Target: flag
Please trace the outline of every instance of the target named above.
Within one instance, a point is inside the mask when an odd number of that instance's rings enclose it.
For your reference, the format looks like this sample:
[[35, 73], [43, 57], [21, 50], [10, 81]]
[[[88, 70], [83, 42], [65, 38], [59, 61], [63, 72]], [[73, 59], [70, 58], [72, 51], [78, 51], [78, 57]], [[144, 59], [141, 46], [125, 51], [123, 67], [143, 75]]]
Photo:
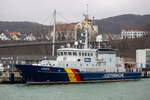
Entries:
[[87, 20], [88, 24], [92, 23], [92, 20], [88, 20], [88, 22]]

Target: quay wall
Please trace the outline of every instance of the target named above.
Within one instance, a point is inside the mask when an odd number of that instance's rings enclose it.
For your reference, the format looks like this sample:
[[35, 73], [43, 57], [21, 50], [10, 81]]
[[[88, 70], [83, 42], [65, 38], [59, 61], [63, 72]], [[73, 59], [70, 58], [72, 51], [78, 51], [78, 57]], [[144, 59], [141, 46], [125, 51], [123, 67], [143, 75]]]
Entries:
[[[10, 75], [12, 72], [5, 71], [7, 72], [0, 72], [0, 84], [4, 83], [8, 83], [8, 84], [13, 82], [10, 81]], [[20, 72], [13, 72], [14, 75], [14, 82], [13, 83], [23, 83], [22, 75], [21, 77], [19, 73]]]

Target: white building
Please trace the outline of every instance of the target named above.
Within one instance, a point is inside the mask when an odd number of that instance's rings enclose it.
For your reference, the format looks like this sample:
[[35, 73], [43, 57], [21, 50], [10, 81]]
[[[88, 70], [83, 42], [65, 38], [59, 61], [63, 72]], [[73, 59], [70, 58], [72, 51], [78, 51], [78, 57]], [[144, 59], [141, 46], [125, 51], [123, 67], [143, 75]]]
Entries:
[[4, 41], [7, 40], [11, 40], [5, 33], [1, 33], [0, 35], [0, 39]]
[[141, 27], [131, 27], [129, 28], [122, 28], [121, 35], [121, 39], [131, 39], [141, 37], [141, 36], [149, 33], [150, 32], [146, 31]]
[[32, 34], [34, 33], [31, 33], [25, 37], [24, 40], [29, 41], [35, 41], [36, 39], [36, 37]]
[[137, 68], [148, 68], [149, 67], [150, 69], [150, 49], [140, 49], [136, 50], [136, 58]]

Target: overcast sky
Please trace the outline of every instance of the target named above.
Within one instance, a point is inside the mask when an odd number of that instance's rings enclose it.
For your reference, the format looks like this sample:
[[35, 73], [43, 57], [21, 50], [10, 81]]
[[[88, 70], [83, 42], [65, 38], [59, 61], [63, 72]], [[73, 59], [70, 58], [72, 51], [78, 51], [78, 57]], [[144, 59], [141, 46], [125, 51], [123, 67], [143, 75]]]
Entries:
[[83, 13], [87, 12], [86, 11], [86, 4], [90, 5], [89, 6], [88, 11], [89, 9], [89, 15], [90, 17], [95, 16], [96, 19], [100, 19], [118, 15], [125, 14], [139, 14], [141, 15], [146, 14], [150, 14], [150, 0], [0, 0], [0, 21], [32, 21], [44, 24], [48, 24], [51, 23], [51, 18], [53, 10], [56, 9], [58, 12], [58, 20], [64, 22], [66, 21], [71, 22], [79, 21], [83, 19]]

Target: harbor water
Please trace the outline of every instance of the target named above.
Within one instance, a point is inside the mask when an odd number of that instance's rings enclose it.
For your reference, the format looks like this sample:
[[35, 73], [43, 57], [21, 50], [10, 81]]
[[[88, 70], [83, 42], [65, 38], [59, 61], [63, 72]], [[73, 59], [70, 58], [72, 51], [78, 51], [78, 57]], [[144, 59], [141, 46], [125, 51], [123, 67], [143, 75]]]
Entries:
[[35, 85], [17, 84], [0, 84], [0, 100], [150, 100], [150, 79], [142, 79], [139, 81], [121, 82], [104, 83], [84, 84], [77, 84], [59, 85]]

